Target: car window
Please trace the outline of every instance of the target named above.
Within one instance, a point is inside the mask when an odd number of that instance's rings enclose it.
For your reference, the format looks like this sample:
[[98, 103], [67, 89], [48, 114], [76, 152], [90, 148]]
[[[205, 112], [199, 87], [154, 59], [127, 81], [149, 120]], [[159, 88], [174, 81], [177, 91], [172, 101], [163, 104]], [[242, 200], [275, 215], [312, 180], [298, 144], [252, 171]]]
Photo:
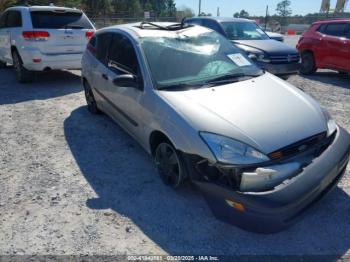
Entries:
[[115, 69], [121, 72], [118, 73], [131, 73], [137, 75], [139, 73], [137, 57], [135, 50], [130, 40], [126, 36], [119, 34], [115, 33], [113, 36], [110, 48], [108, 53], [108, 60], [116, 65], [122, 70]]
[[6, 25], [8, 27], [21, 27], [22, 25], [22, 16], [20, 11], [9, 11], [8, 14]]
[[345, 30], [347, 26], [347, 24], [345, 23], [330, 23], [332, 24], [328, 24], [324, 32], [326, 34], [332, 36], [336, 36], [340, 37], [345, 36]]
[[96, 55], [97, 59], [101, 61], [103, 64], [107, 65], [108, 48], [109, 48], [113, 34], [112, 36], [112, 33], [103, 33], [98, 35], [97, 34], [96, 40], [97, 38]]
[[228, 39], [233, 40], [265, 40], [270, 39], [264, 31], [256, 24], [252, 22], [222, 22], [221, 24], [223, 28], [226, 33]]
[[318, 32], [323, 33], [324, 33], [327, 26], [327, 24], [321, 24], [317, 30]]
[[31, 15], [33, 27], [39, 29], [60, 29], [64, 28], [83, 29], [93, 29], [93, 28], [87, 17], [83, 13], [79, 12], [65, 12], [43, 11], [31, 11]]
[[2, 14], [0, 20], [0, 28], [4, 28], [6, 27], [6, 23], [8, 12], [6, 12]]
[[222, 33], [222, 30], [218, 23], [214, 21], [208, 20], [202, 20], [202, 25], [213, 30], [217, 32]]
[[350, 22], [347, 27], [346, 35], [345, 35], [349, 40], [350, 38]]
[[187, 18], [186, 23], [191, 24], [198, 25], [202, 25], [202, 20], [198, 19], [188, 19]]
[[182, 31], [171, 37], [163, 36], [145, 37], [141, 39], [141, 44], [147, 60], [154, 81], [158, 89], [171, 88], [180, 85], [205, 85], [206, 82], [221, 76], [234, 75], [247, 76], [260, 75], [262, 72], [246, 55], [223, 36], [216, 32], [210, 31], [205, 28], [192, 28]]
[[96, 57], [96, 51], [97, 43], [96, 36], [93, 36], [90, 40], [87, 46], [87, 48], [91, 53], [92, 55]]

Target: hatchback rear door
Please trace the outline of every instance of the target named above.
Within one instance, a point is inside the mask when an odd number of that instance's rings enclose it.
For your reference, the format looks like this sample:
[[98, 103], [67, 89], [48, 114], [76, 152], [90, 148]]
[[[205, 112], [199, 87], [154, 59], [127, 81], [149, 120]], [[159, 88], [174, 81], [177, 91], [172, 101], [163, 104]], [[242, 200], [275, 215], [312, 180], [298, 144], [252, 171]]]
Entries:
[[83, 12], [79, 10], [69, 9], [50, 9], [46, 10], [36, 9], [32, 9], [30, 12], [34, 31], [40, 32], [42, 41], [36, 41], [36, 45], [39, 49], [41, 53], [48, 55], [73, 54], [78, 54], [83, 53], [89, 39], [95, 30], [92, 24]]

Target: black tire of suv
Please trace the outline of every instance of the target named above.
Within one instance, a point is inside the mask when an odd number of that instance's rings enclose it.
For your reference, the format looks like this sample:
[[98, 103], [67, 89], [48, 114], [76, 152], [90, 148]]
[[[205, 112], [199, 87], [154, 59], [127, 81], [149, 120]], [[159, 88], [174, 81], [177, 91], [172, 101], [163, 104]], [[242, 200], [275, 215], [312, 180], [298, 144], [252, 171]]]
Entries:
[[83, 88], [84, 86], [84, 91], [87, 104], [88, 109], [90, 113], [95, 114], [100, 114], [102, 113], [97, 106], [97, 103], [95, 99], [94, 95], [90, 86], [87, 82], [88, 81], [84, 81]]
[[0, 61], [0, 69], [5, 68], [6, 68], [7, 64], [7, 63]]
[[18, 52], [16, 50], [12, 52], [13, 62], [14, 67], [15, 69], [18, 82], [23, 83], [28, 83], [33, 82], [34, 78], [34, 73], [30, 71], [23, 67], [23, 63], [21, 58]]
[[302, 74], [307, 75], [314, 74], [316, 71], [317, 70], [315, 60], [313, 54], [309, 52], [305, 52], [307, 53], [303, 53], [301, 57], [302, 59], [302, 63], [300, 71]]

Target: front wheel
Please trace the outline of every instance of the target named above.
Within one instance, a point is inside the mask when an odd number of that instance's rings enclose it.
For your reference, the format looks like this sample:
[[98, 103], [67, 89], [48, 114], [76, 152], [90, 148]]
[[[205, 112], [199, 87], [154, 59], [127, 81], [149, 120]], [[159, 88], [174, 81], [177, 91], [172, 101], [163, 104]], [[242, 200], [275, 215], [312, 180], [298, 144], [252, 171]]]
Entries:
[[34, 73], [30, 71], [23, 67], [23, 63], [17, 51], [13, 51], [12, 55], [13, 59], [13, 64], [16, 72], [17, 80], [21, 83], [29, 83], [33, 81], [33, 75]]
[[300, 72], [305, 75], [309, 75], [315, 73], [317, 69], [316, 66], [315, 60], [313, 54], [309, 52], [305, 53], [303, 53], [301, 57], [302, 59], [302, 63], [301, 67]]
[[180, 186], [184, 180], [185, 176], [185, 171], [184, 166], [185, 166], [180, 155], [172, 145], [168, 142], [161, 142], [157, 147], [155, 153], [155, 161], [157, 168], [159, 174], [161, 178], [165, 185], [169, 186], [175, 189], [180, 187]]

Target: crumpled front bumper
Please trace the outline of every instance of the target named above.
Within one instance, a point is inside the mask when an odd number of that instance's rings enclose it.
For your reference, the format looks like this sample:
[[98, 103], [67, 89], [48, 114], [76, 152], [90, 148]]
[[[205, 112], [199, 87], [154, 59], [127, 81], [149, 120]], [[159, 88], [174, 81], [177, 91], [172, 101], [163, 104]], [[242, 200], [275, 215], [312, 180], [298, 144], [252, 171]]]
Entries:
[[[194, 179], [193, 182], [200, 190], [203, 194], [215, 216], [219, 219], [229, 223], [233, 224], [246, 230], [261, 233], [272, 233], [281, 231], [294, 223], [310, 207], [336, 186], [338, 182], [345, 173], [350, 154], [350, 136], [344, 128], [339, 128], [336, 136], [332, 144], [317, 158], [299, 174], [287, 182], [275, 187], [272, 191], [253, 193], [255, 192], [239, 192], [215, 183]], [[231, 203], [237, 203], [239, 208], [233, 208]]]

